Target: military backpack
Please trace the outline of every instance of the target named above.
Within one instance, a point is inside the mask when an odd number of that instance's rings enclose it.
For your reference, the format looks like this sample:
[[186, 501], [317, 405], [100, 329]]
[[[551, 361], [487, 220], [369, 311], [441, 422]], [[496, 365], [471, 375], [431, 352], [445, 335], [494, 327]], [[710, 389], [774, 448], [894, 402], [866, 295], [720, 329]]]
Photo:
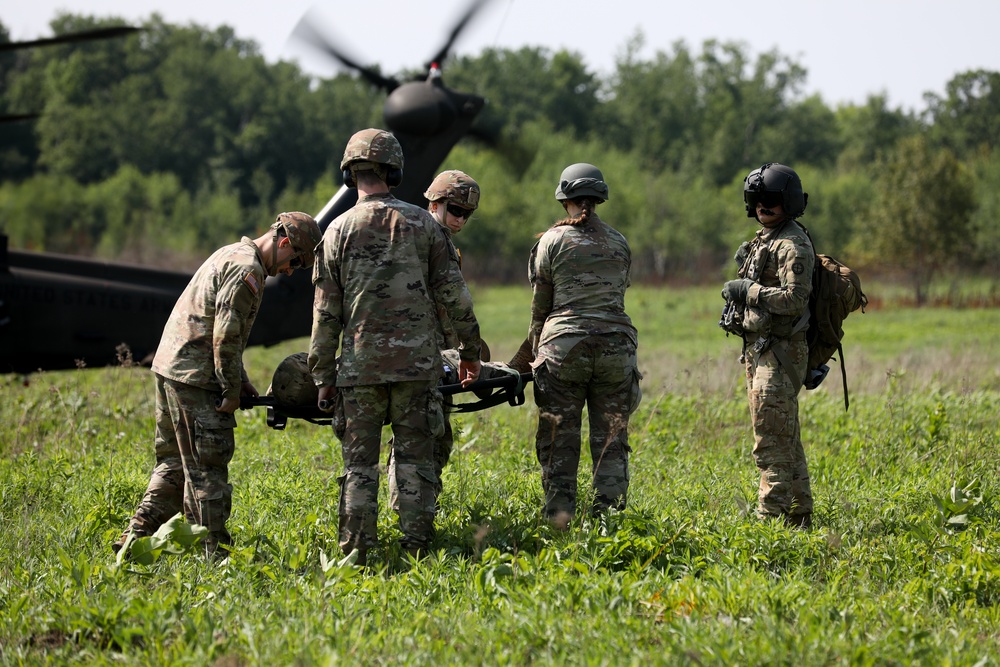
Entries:
[[[813, 389], [824, 379], [829, 369], [827, 363], [836, 353], [840, 362], [844, 386], [845, 409], [849, 408], [849, 399], [842, 343], [844, 334], [843, 322], [849, 314], [859, 309], [863, 312], [869, 301], [862, 290], [860, 279], [856, 272], [832, 257], [817, 253], [813, 271], [812, 291], [809, 304], [809, 323], [806, 336], [809, 351], [807, 376], [804, 383], [807, 389]], [[808, 236], [809, 231], [802, 227]]]

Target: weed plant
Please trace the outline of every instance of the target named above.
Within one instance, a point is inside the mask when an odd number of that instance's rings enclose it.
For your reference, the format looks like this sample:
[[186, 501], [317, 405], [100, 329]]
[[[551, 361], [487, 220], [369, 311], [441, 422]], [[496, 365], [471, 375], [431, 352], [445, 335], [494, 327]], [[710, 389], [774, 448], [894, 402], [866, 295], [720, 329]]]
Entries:
[[[638, 327], [645, 399], [631, 422], [632, 476], [628, 509], [596, 519], [579, 514], [563, 533], [540, 521], [541, 490], [533, 443], [536, 414], [532, 402], [456, 417], [456, 450], [447, 469], [432, 555], [417, 562], [403, 554], [382, 483], [379, 548], [364, 571], [343, 560], [337, 545], [337, 482], [343, 463], [330, 429], [293, 420], [283, 432], [268, 429], [263, 410], [240, 413], [234, 462], [233, 551], [224, 563], [207, 562], [194, 553], [164, 554], [150, 565], [117, 564], [110, 549], [143, 493], [152, 464], [153, 383], [148, 370], [130, 365], [0, 378], [0, 656], [2, 664], [282, 665], [286, 664], [697, 665], [986, 665], [1000, 660], [1000, 548], [997, 468], [1000, 413], [998, 310], [880, 308], [848, 319], [846, 349], [852, 401], [846, 412], [836, 365], [820, 390], [800, 394], [802, 427], [816, 501], [814, 528], [802, 532], [753, 518], [757, 479], [739, 363], [739, 342], [716, 327], [721, 303], [716, 290], [632, 289], [629, 307]], [[527, 289], [474, 289], [484, 333], [498, 359], [510, 358], [527, 328]], [[278, 361], [308, 344], [299, 340], [246, 353], [248, 372], [262, 390]], [[585, 453], [580, 478], [582, 496], [590, 486], [589, 462]]]

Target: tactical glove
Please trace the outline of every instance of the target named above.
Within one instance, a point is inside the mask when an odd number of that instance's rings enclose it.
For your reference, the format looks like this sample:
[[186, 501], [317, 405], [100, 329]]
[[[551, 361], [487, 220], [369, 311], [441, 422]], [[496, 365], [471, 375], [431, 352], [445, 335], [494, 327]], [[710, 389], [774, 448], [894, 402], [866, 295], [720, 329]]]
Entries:
[[735, 254], [734, 259], [738, 267], [742, 268], [742, 267], [750, 253], [750, 242], [744, 241], [739, 247]]
[[726, 282], [723, 287], [722, 296], [725, 300], [737, 304], [745, 304], [747, 297], [749, 288], [754, 282], [749, 279], [739, 279]]

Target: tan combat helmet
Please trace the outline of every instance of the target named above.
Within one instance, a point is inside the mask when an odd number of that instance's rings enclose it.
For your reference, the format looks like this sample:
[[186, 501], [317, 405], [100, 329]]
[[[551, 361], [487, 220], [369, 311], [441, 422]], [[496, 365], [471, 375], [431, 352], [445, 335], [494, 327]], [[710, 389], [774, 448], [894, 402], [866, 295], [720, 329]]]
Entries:
[[397, 139], [390, 132], [376, 128], [369, 128], [355, 133], [347, 143], [341, 164], [342, 175], [345, 185], [352, 188], [356, 186], [354, 171], [372, 170], [391, 187], [397, 187], [402, 181], [403, 157], [402, 149]]
[[434, 179], [424, 195], [430, 202], [446, 200], [472, 212], [478, 208], [480, 197], [480, 188], [477, 182], [465, 173], [458, 170], [449, 170], [441, 173]]
[[266, 395], [273, 396], [279, 404], [291, 407], [303, 407], [316, 406], [318, 399], [318, 389], [313, 382], [308, 366], [308, 355], [305, 351], [286, 357], [278, 366], [273, 375], [271, 383], [267, 390]]
[[312, 266], [315, 260], [315, 249], [322, 240], [322, 235], [316, 221], [308, 214], [301, 212], [283, 212], [278, 215], [276, 221], [270, 228], [276, 231], [282, 230], [289, 239], [295, 252], [294, 256], [300, 259], [304, 268], [308, 268]]

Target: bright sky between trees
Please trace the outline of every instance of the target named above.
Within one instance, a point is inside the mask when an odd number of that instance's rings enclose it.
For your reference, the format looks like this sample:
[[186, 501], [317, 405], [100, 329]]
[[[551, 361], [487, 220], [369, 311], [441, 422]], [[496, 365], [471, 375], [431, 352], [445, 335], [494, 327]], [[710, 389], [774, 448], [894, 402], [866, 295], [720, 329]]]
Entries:
[[[975, 69], [1000, 70], [1000, 48], [996, 47], [1000, 23], [1000, 2], [993, 0], [837, 0], [800, 0], [794, 3], [750, 3], [734, 0], [701, 0], [693, 2], [642, 0], [492, 0], [482, 9], [455, 44], [454, 53], [475, 54], [487, 47], [518, 48], [525, 45], [577, 51], [593, 72], [609, 74], [628, 40], [641, 32], [646, 42], [638, 57], [651, 59], [657, 51], [670, 52], [674, 43], [682, 39], [693, 53], [700, 53], [703, 40], [745, 42], [751, 58], [774, 48], [808, 70], [804, 94], [819, 93], [827, 104], [863, 103], [869, 95], [887, 93], [890, 106], [921, 111], [926, 91], [943, 95], [946, 83], [957, 73]], [[88, 0], [35, 0], [10, 4], [0, 12], [0, 19], [16, 42], [52, 35], [48, 25], [59, 11], [103, 17], [119, 16], [136, 25], [156, 12], [172, 23], [214, 27], [230, 24], [240, 38], [256, 40], [268, 61], [297, 60], [305, 70], [325, 77], [335, 73], [335, 67], [289, 39], [296, 23], [310, 10], [328, 20], [327, 30], [339, 39], [337, 45], [364, 64], [379, 64], [387, 74], [418, 67], [434, 54], [468, 4], [468, 0], [387, 0], [381, 3], [301, 0]]]

